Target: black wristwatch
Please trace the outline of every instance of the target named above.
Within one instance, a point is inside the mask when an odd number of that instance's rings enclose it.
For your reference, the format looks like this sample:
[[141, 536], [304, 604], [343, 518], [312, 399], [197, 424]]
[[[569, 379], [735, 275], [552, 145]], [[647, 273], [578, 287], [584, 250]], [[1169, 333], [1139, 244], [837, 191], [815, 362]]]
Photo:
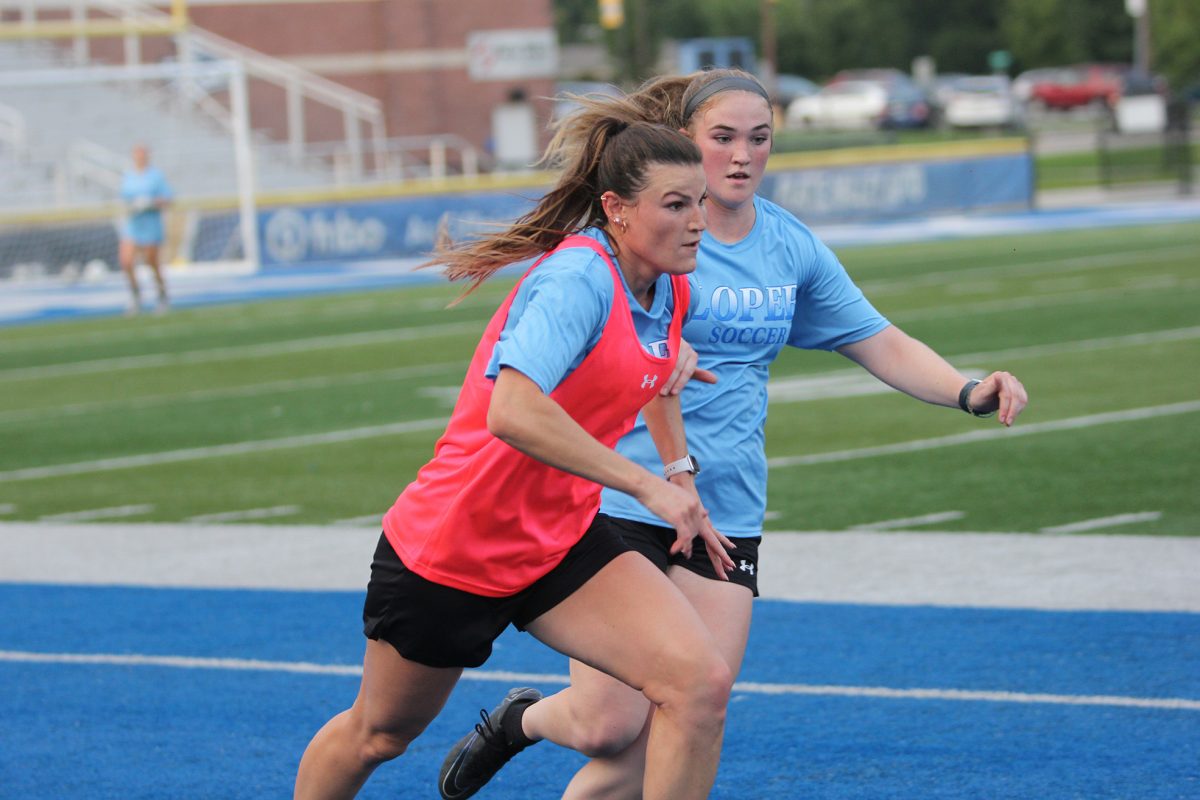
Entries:
[[976, 417], [983, 418], [990, 417], [994, 415], [997, 411], [983, 412], [979, 412], [972, 407], [969, 401], [969, 397], [974, 388], [982, 382], [976, 379], [971, 379], [961, 388], [958, 398], [958, 405], [963, 411]]

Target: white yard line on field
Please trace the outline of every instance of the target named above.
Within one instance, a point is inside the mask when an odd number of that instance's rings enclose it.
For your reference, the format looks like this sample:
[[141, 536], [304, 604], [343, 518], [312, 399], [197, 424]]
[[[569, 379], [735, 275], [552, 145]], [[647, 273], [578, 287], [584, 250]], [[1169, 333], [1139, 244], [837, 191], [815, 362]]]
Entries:
[[212, 513], [192, 516], [185, 519], [186, 523], [216, 523], [254, 521], [294, 515], [301, 511], [301, 507], [294, 505], [281, 505], [279, 506]]
[[383, 513], [376, 513], [333, 521], [330, 525], [336, 527], [365, 528], [368, 527], [381, 528]]
[[6, 481], [38, 479], [182, 462], [208, 458], [249, 454], [271, 450], [341, 443], [363, 439], [439, 429], [446, 424], [447, 417], [427, 419], [321, 433], [193, 448], [171, 451], [39, 467], [34, 467], [0, 472], [0, 482]]
[[1145, 264], [1195, 256], [1195, 247], [1188, 245], [1171, 245], [1158, 248], [1147, 246], [1136, 251], [1100, 255], [1078, 256], [1020, 264], [1003, 263], [979, 267], [963, 267], [904, 278], [865, 280], [858, 283], [869, 298], [879, 294], [901, 292], [919, 288], [970, 281], [985, 277], [1005, 278], [1050, 275], [1084, 270], [1118, 268], [1133, 262]]
[[1114, 423], [1137, 421], [1200, 411], [1200, 400], [1180, 403], [1110, 412], [1022, 425], [1012, 428], [997, 427], [960, 434], [897, 443], [886, 445], [768, 459], [768, 467], [774, 469], [852, 460], [871, 457], [901, 454], [1003, 438], [1079, 429]]
[[770, 379], [767, 384], [768, 399], [771, 404], [789, 403], [893, 393], [893, 389], [861, 368], [847, 368], [824, 373]]
[[154, 510], [154, 504], [138, 504], [113, 507], [99, 508], [41, 516], [38, 521], [47, 522], [82, 522], [124, 518], [146, 514]]
[[[955, 364], [988, 363], [1000, 363], [1022, 358], [1046, 357], [1072, 353], [1080, 353], [1124, 347], [1176, 342], [1200, 339], [1200, 326], [1044, 344], [984, 352], [947, 355], [947, 359]], [[772, 378], [768, 383], [769, 402], [778, 403], [889, 393], [892, 389], [857, 367], [853, 367], [808, 375]], [[981, 374], [969, 374], [968, 377], [985, 377]]]
[[[1080, 695], [928, 688], [914, 689], [868, 686], [850, 686], [755, 682], [736, 682], [733, 687], [734, 694], [778, 695], [807, 695], [861, 698], [1120, 707], [1200, 712], [1200, 700], [1169, 697], [1141, 697], [1102, 695]], [[0, 650], [0, 661], [12, 663], [167, 668], [267, 672], [356, 678], [362, 675], [361, 667], [353, 665], [160, 655], [83, 653], [60, 653]], [[464, 671], [462, 679], [507, 684], [538, 684], [569, 685], [569, 677], [564, 674], [479, 670]]]
[[877, 531], [903, 529], [909, 527], [927, 525], [958, 520], [964, 517], [965, 513], [961, 511], [946, 511], [911, 517], [886, 520], [852, 526], [850, 530], [863, 531]]
[[1114, 527], [1132, 523], [1156, 521], [1161, 518], [1163, 512], [1156, 511], [1152, 512], [1129, 513], [1079, 521], [1072, 523], [1042, 528], [1041, 533], [1075, 533]]
[[118, 409], [125, 410], [142, 410], [158, 406], [174, 406], [180, 403], [249, 397], [272, 393], [357, 385], [377, 381], [385, 381], [439, 374], [452, 370], [464, 370], [467, 363], [466, 359], [439, 363], [382, 370], [363, 371], [344, 375], [325, 375], [309, 378], [280, 380], [236, 386], [143, 396], [122, 400], [112, 400], [70, 404], [59, 406], [46, 404], [33, 408], [0, 412], [0, 423], [22, 422], [47, 417], [55, 418], [65, 415], [78, 415]]
[[[920, 320], [955, 318], [977, 314], [1027, 310], [1036, 308], [1061, 305], [1090, 303], [1108, 298], [1128, 296], [1131, 292], [1165, 292], [1163, 287], [1156, 286], [1134, 285], [1131, 281], [1129, 285], [1065, 294], [1025, 295], [1013, 297], [950, 305], [946, 304], [895, 312], [888, 315], [891, 320], [909, 322]], [[1181, 282], [1172, 288], [1178, 290], [1191, 290], [1200, 287], [1200, 281], [1191, 280]]]
[[[314, 434], [244, 442], [74, 463], [25, 468], [0, 472], [0, 482], [39, 479], [181, 462], [199, 459], [261, 452], [272, 450], [339, 443], [369, 438], [438, 429], [447, 422], [446, 416], [429, 419]], [[1189, 413], [1200, 410], [1200, 401], [1187, 402], [1096, 414], [1007, 428], [993, 428], [948, 436], [902, 442], [887, 445], [768, 459], [768, 468], [781, 468], [905, 453], [984, 441], [1004, 437], [1022, 436]]]
[[[431, 337], [479, 330], [483, 324], [480, 320], [365, 332], [329, 335], [299, 340], [245, 345], [189, 351], [173, 354], [159, 353], [0, 370], [0, 377], [11, 380], [81, 374], [179, 364], [192, 364], [239, 357], [262, 357], [316, 349], [358, 346]], [[966, 280], [993, 275], [1006, 277], [1050, 274], [1088, 269], [1101, 269], [1122, 265], [1135, 255], [1119, 253], [1048, 260], [1026, 264], [1004, 264], [981, 267], [949, 270], [906, 278], [861, 281], [864, 291], [871, 296], [948, 283], [960, 284]], [[1028, 307], [1032, 304], [1060, 301], [1067, 298], [1092, 298], [1097, 292], [1080, 292], [1074, 294], [1018, 298], [973, 305], [967, 308], [998, 310]], [[1193, 247], [1172, 245], [1155, 251], [1152, 245], [1136, 253], [1138, 264], [1144, 264], [1191, 255], [1195, 251]], [[895, 319], [916, 319], [947, 312], [945, 308], [897, 312]], [[1128, 286], [1099, 291], [1099, 295], [1130, 291]], [[1143, 288], [1171, 288], [1154, 284]], [[961, 307], [956, 306], [948, 310], [958, 314]]]
[[[270, 381], [246, 385], [161, 394], [136, 398], [60, 405], [44, 404], [34, 408], [0, 411], [0, 424], [100, 412], [116, 409], [135, 410], [180, 403], [257, 396], [274, 392], [294, 391], [360, 384], [437, 374], [465, 368], [465, 359], [384, 370], [356, 372], [344, 375]], [[1020, 358], [1049, 356], [1131, 346], [1187, 341], [1200, 338], [1200, 326], [1052, 343], [1000, 350], [946, 356], [953, 363], [1001, 362]], [[770, 402], [793, 402], [814, 399], [845, 397], [890, 392], [891, 389], [857, 367], [788, 378], [773, 378], [768, 384]]]
[[1200, 339], [1200, 326], [1195, 326], [1108, 337], [1034, 345], [987, 352], [960, 354], [947, 357], [954, 362], [1003, 361], [1010, 359], [1060, 355], [1071, 353], [1091, 352], [1104, 349], [1178, 342]]
[[[136, 410], [179, 403], [256, 396], [278, 391], [298, 391], [438, 374], [446, 371], [464, 369], [465, 359], [377, 371], [365, 371], [344, 375], [270, 381], [246, 385], [161, 394], [128, 399], [77, 403], [63, 405], [41, 404], [34, 408], [0, 411], [0, 424], [121, 409]], [[1060, 342], [1000, 350], [946, 356], [953, 363], [997, 362], [1020, 358], [1048, 356], [1123, 347], [1184, 341], [1200, 338], [1200, 326]], [[774, 378], [767, 384], [771, 402], [791, 402], [815, 399], [855, 396], [891, 392], [890, 388], [855, 367], [790, 378]]]
[[330, 335], [298, 340], [252, 344], [170, 353], [162, 353], [110, 358], [0, 370], [0, 380], [23, 380], [176, 365], [191, 365], [238, 358], [259, 358], [324, 349], [345, 348], [414, 340], [466, 333], [480, 333], [485, 322], [471, 321], [356, 333]]

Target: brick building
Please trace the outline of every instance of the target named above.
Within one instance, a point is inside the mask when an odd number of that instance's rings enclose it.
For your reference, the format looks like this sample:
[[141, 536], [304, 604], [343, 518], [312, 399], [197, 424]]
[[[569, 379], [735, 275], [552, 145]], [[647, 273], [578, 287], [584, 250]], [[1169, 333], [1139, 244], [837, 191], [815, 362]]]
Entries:
[[[554, 82], [556, 63], [552, 0], [326, 0], [322, 2], [266, 0], [222, 2], [191, 0], [188, 16], [200, 27], [271, 56], [282, 59], [381, 100], [389, 137], [454, 133], [485, 150], [491, 143], [494, 109], [514, 97], [529, 98], [542, 137], [551, 113]], [[341, 124], [335, 114], [311, 115], [308, 139], [323, 140]], [[282, 97], [266, 95], [252, 99], [260, 109], [264, 103], [282, 105]]]

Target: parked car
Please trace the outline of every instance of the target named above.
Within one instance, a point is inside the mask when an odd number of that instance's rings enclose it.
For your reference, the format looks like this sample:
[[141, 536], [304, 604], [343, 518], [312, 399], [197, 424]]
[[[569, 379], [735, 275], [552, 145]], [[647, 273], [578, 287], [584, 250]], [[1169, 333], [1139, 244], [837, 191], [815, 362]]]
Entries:
[[908, 127], [923, 127], [929, 123], [930, 107], [923, 94], [914, 85], [898, 82], [891, 85], [872, 80], [858, 80], [842, 79], [830, 83], [815, 95], [796, 99], [788, 106], [785, 117], [786, 127], [793, 129], [817, 128], [826, 129], [873, 129]]
[[1092, 105], [1113, 107], [1120, 95], [1123, 75], [1130, 69], [1127, 64], [1097, 64], [1076, 65], [1052, 71], [1042, 75], [1031, 81], [1028, 91], [1028, 103], [1033, 107], [1052, 110], [1065, 110]]
[[775, 75], [775, 100], [785, 109], [791, 102], [800, 97], [810, 96], [819, 92], [821, 87], [812, 81], [799, 75], [785, 74]]
[[933, 105], [939, 110], [944, 109], [950, 92], [952, 92], [955, 84], [959, 81], [971, 76], [965, 73], [939, 73], [933, 80], [929, 93]]
[[1016, 128], [1022, 125], [1022, 116], [1020, 105], [1013, 94], [1011, 81], [1004, 75], [980, 75], [960, 78], [947, 87], [943, 95], [942, 119], [947, 126], [959, 128], [989, 128], [993, 127]]
[[1058, 80], [1059, 73], [1063, 72], [1065, 68], [1035, 68], [1021, 73], [1013, 80], [1012, 87], [1013, 94], [1020, 104], [1028, 104], [1032, 98], [1033, 86], [1042, 82]]
[[1112, 127], [1118, 133], [1150, 133], [1163, 131], [1167, 124], [1167, 104], [1168, 88], [1166, 80], [1162, 76], [1150, 74], [1134, 68], [1122, 76], [1119, 95], [1112, 107]]
[[862, 69], [847, 69], [838, 71], [829, 81], [827, 85], [830, 85], [846, 81], [868, 81], [890, 85], [897, 83], [912, 83], [912, 79], [903, 71], [893, 68], [866, 68]]
[[896, 128], [922, 128], [930, 126], [934, 120], [934, 110], [926, 94], [910, 81], [894, 84], [888, 88], [888, 104], [878, 127], [887, 129]]

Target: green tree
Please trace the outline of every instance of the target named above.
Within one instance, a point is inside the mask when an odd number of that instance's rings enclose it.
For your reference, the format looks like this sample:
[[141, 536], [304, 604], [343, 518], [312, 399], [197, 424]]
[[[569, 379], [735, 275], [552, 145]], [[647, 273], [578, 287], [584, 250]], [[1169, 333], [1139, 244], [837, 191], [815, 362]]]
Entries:
[[[892, 67], [908, 71], [915, 56], [932, 55], [939, 71], [984, 72], [990, 51], [1007, 49], [1014, 57], [1014, 70], [1091, 61], [1131, 62], [1133, 53], [1133, 21], [1125, 10], [1125, 0], [776, 0], [774, 11], [779, 72], [797, 73], [820, 81], [847, 67]], [[606, 36], [611, 52], [629, 80], [644, 77], [657, 55], [662, 40], [710, 36], [745, 36], [760, 40], [760, 0], [625, 0], [627, 16], [644, 9], [648, 63], [643, 65], [629, 64], [633, 48], [630, 25]], [[1147, 0], [1151, 15], [1152, 67], [1168, 76], [1175, 88], [1200, 82], [1200, 2], [1196, 0]], [[579, 41], [579, 29], [597, 23], [597, 0], [554, 0], [561, 41]]]
[[792, 72], [820, 79], [829, 77], [839, 69], [853, 67], [894, 67], [906, 70], [910, 67], [912, 55], [912, 32], [905, 15], [905, 1], [890, 2], [877, 0], [780, 0], [777, 9], [777, 35], [780, 72]]
[[934, 60], [939, 72], [957, 72], [980, 73], [989, 71], [987, 56], [993, 51], [1007, 48], [999, 28], [999, 6], [992, 0], [954, 0], [948, 3], [937, 0], [910, 0], [907, 4], [907, 23], [912, 31], [911, 44], [912, 55], [930, 55]]
[[1001, 33], [1019, 69], [1069, 64], [1090, 61], [1130, 62], [1132, 58], [1132, 20], [1125, 11], [1124, 0], [1007, 0], [1001, 18]]
[[1196, 90], [1200, 83], [1200, 4], [1194, 0], [1150, 0], [1151, 65], [1153, 70], [1162, 74], [1167, 78], [1174, 91]]
[[585, 32], [598, 24], [599, 17], [597, 0], [554, 0], [554, 13], [557, 37], [561, 43], [575, 43], [586, 40]]

